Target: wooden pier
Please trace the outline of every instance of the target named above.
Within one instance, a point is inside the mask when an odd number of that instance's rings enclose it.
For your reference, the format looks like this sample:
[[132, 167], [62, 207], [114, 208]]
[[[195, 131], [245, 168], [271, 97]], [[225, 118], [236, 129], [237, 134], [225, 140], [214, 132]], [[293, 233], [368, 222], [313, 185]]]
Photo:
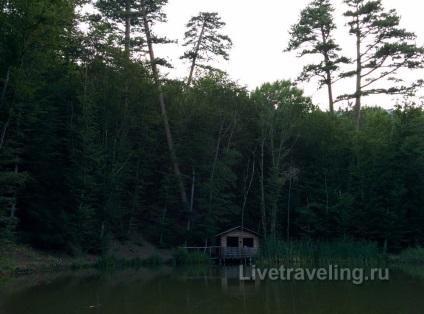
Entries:
[[210, 246], [205, 247], [181, 247], [189, 252], [196, 252], [203, 253], [209, 256], [210, 259], [240, 259], [238, 260], [249, 258], [253, 258], [258, 252], [258, 248], [248, 247], [232, 247]]

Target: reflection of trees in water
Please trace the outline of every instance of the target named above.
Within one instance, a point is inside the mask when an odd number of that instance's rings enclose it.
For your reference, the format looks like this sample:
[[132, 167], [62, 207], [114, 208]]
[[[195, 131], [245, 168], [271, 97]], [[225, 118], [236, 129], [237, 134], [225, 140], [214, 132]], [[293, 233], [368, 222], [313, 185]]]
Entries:
[[[90, 270], [74, 273], [70, 272], [54, 277], [47, 276], [36, 284], [26, 284], [25, 280], [32, 281], [34, 277], [27, 276], [19, 277], [15, 283], [27, 287], [9, 292], [4, 289], [16, 284], [0, 281], [0, 313], [59, 313], [63, 314], [80, 313], [92, 306], [93, 311], [97, 310], [102, 313], [112, 313], [209, 314], [255, 314], [259, 313], [270, 314], [324, 313], [329, 314], [342, 313], [346, 314], [361, 313], [421, 313], [424, 306], [422, 295], [424, 287], [424, 267], [408, 267], [403, 271], [390, 268], [390, 281], [370, 281], [358, 286], [346, 281], [342, 282], [329, 281], [239, 280], [239, 265], [223, 267], [204, 265], [177, 268], [165, 267], [153, 271], [146, 268], [102, 271]], [[244, 276], [250, 277], [252, 268], [244, 266]]]

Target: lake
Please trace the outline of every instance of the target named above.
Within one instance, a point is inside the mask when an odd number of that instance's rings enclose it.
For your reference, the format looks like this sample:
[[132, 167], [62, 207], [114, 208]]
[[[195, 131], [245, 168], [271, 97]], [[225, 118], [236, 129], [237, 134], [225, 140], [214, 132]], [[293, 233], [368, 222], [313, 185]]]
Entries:
[[[0, 314], [21, 314], [116, 313], [153, 313], [157, 314], [174, 313], [224, 314], [253, 313], [296, 313], [300, 314], [309, 313], [341, 313], [345, 314], [356, 313], [384, 314], [397, 313], [420, 314], [424, 313], [424, 277], [419, 277], [422, 270], [407, 272], [390, 268], [390, 280], [367, 281], [361, 284], [355, 284], [351, 281], [309, 280], [253, 280], [239, 280], [239, 267], [210, 267], [172, 268], [167, 266], [157, 269], [148, 269], [144, 268], [101, 271], [92, 269], [54, 273], [35, 274], [0, 280]], [[244, 268], [245, 272], [250, 273], [250, 269]]]

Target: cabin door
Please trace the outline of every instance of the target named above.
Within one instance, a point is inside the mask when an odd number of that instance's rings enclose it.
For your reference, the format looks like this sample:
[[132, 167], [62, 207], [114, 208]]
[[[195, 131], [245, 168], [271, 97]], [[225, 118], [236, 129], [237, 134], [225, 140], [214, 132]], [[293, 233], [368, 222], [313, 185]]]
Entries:
[[248, 247], [253, 248], [254, 246], [254, 239], [250, 237], [245, 237], [247, 238], [243, 238], [243, 247]]

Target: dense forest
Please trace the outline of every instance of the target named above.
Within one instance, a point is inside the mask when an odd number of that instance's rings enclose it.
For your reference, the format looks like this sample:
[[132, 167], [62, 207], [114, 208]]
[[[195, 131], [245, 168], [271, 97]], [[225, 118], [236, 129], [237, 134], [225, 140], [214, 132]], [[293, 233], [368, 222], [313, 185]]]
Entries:
[[[370, 240], [393, 250], [424, 243], [424, 112], [421, 104], [409, 98], [421, 87], [421, 80], [405, 86], [396, 74], [399, 69], [422, 69], [424, 49], [415, 45], [415, 35], [399, 27], [399, 18], [394, 10], [385, 10], [380, 1], [352, 0], [339, 1], [346, 9], [345, 18], [350, 28], [350, 39], [357, 44], [356, 60], [343, 57], [343, 50], [333, 37], [333, 8], [329, 0], [315, 0], [300, 13], [299, 22], [290, 30], [291, 38], [286, 50], [298, 50], [300, 56], [311, 54], [323, 59], [319, 63], [306, 65], [298, 78], [328, 89], [329, 110], [322, 110], [293, 82], [286, 80], [266, 83], [252, 91], [232, 80], [229, 74], [214, 68], [212, 60], [218, 58], [228, 59], [231, 42], [217, 13], [200, 13], [188, 22], [184, 45], [188, 51], [181, 57], [188, 61], [187, 79], [167, 79], [162, 73], [168, 62], [155, 56], [155, 47], [172, 41], [156, 36], [155, 25], [166, 20], [163, 9], [168, 0], [98, 0], [91, 3], [94, 9], [82, 14], [81, 7], [90, 1], [76, 0], [0, 0], [0, 241], [16, 241], [44, 249], [59, 249], [74, 254], [81, 252], [104, 253], [112, 239], [126, 240], [132, 233], [139, 233], [160, 246], [171, 247], [183, 244], [205, 244], [223, 229], [243, 225], [272, 238], [325, 240], [343, 238]], [[403, 100], [393, 104], [381, 103], [382, 107], [366, 106], [366, 96], [376, 94], [403, 94]], [[353, 82], [350, 94], [336, 95], [336, 80]], [[341, 101], [347, 104], [343, 110], [334, 110], [334, 104]]]

